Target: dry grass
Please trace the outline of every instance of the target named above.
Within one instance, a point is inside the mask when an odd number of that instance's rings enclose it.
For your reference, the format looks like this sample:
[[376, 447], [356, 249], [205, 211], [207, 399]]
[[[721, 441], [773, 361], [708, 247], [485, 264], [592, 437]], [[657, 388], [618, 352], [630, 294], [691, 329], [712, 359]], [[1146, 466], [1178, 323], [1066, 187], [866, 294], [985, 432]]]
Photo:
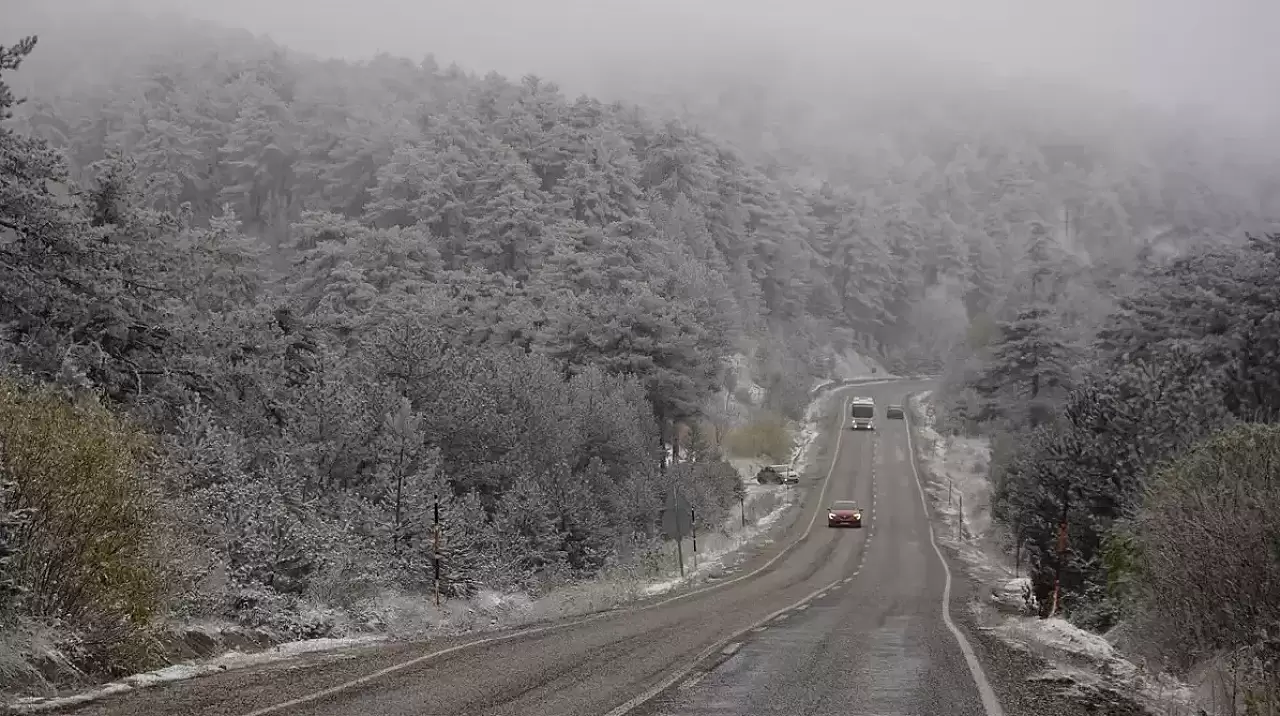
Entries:
[[[62, 648], [86, 672], [106, 674], [146, 665], [152, 660], [154, 643], [147, 630], [164, 605], [166, 563], [155, 551], [159, 520], [156, 466], [151, 438], [91, 399], [72, 402], [54, 390], [0, 378], [0, 461], [15, 486], [2, 508], [31, 511], [31, 518], [6, 534], [8, 546], [16, 552], [9, 571], [23, 593], [6, 625], [25, 617], [35, 623], [58, 624], [59, 631], [75, 638]], [[6, 639], [10, 652], [22, 653], [26, 640], [11, 636]]]
[[730, 456], [741, 458], [766, 457], [778, 463], [790, 460], [794, 449], [794, 438], [786, 420], [782, 416], [764, 411], [759, 411], [748, 424], [729, 430], [725, 438], [724, 447]]

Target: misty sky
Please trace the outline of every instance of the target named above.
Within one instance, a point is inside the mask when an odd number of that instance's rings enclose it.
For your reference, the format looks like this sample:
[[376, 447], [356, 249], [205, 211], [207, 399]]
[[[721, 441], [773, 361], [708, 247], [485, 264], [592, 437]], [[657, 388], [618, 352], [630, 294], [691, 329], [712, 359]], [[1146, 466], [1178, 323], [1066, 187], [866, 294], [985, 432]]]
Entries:
[[[743, 51], [790, 58], [793, 67], [809, 62], [835, 66], [860, 61], [860, 55], [875, 47], [939, 59], [951, 67], [976, 65], [999, 72], [1064, 75], [1149, 98], [1214, 104], [1245, 113], [1280, 111], [1280, 50], [1271, 36], [1280, 24], [1280, 0], [643, 0], [217, 0], [122, 0], [182, 9], [204, 18], [269, 34], [283, 44], [315, 54], [360, 57], [382, 50], [417, 58], [431, 51], [443, 62], [455, 61], [471, 70], [495, 69], [506, 74], [538, 73], [572, 86], [619, 62], [672, 73], [691, 63], [730, 63]], [[94, 0], [37, 0], [54, 6]]]

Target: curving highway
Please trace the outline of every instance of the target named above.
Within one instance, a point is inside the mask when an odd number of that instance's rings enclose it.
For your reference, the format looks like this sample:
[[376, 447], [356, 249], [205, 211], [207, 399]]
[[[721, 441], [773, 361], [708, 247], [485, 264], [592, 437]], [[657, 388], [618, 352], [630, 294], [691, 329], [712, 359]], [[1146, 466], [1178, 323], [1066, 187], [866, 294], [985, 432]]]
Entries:
[[[844, 410], [824, 441], [831, 461], [805, 476], [801, 508], [782, 536], [729, 577], [710, 587], [574, 620], [453, 640], [360, 649], [301, 662], [221, 674], [129, 693], [79, 708], [82, 715], [287, 716], [555, 716], [832, 714], [1002, 716], [971, 651], [942, 611], [949, 578], [934, 544], [911, 457], [907, 422], [884, 420], [883, 407], [927, 386], [920, 382], [896, 381], [850, 388], [841, 394], [872, 394], [878, 404], [877, 432], [847, 431]], [[864, 529], [827, 529], [824, 508], [833, 499], [854, 499], [864, 507]]]

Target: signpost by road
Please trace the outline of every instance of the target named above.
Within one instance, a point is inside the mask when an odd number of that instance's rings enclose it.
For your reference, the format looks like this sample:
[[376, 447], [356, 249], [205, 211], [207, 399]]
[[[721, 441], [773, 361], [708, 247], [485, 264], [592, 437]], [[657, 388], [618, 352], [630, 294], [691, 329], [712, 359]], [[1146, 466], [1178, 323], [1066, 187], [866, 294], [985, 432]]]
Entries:
[[664, 506], [663, 519], [663, 529], [665, 536], [676, 541], [678, 558], [681, 576], [684, 577], [684, 567], [682, 541], [683, 536], [691, 532], [693, 512], [690, 505], [677, 488], [673, 488]]

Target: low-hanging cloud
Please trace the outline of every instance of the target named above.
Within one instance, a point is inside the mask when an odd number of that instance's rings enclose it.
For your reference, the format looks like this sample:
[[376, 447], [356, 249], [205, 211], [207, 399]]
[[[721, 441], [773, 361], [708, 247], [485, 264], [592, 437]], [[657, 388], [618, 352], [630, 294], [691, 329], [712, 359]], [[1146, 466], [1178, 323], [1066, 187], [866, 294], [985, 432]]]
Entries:
[[1275, 92], [1280, 51], [1267, 35], [1280, 24], [1280, 3], [1268, 0], [894, 0], [653, 0], [643, 3], [614, 0], [250, 0], [62, 0], [52, 5], [121, 4], [178, 10], [208, 20], [268, 34], [284, 45], [316, 54], [357, 58], [383, 51], [418, 58], [428, 53], [475, 71], [497, 70], [511, 76], [531, 72], [596, 91], [601, 74], [638, 66], [658, 80], [698, 67], [728, 67], [747, 62], [810, 66], [837, 77], [842, 66], [882, 63], [886, 72], [907, 61], [1007, 75], [1042, 76], [1075, 80], [1169, 104], [1209, 104], [1230, 115], [1260, 119], [1280, 112], [1280, 93]]

